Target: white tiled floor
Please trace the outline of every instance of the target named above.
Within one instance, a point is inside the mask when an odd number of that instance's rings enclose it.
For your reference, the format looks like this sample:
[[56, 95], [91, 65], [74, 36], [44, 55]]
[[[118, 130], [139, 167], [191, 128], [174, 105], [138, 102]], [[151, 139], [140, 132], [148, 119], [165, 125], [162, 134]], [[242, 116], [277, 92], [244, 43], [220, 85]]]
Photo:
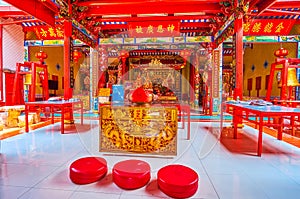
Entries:
[[[90, 198], [130, 199], [151, 198], [169, 198], [157, 188], [156, 175], [159, 168], [169, 164], [182, 164], [192, 168], [199, 174], [199, 188], [193, 198], [222, 199], [287, 199], [300, 198], [300, 150], [297, 148], [264, 134], [264, 151], [261, 157], [255, 156], [255, 151], [251, 153], [234, 153], [231, 148], [222, 144], [218, 137], [218, 123], [192, 123], [191, 140], [186, 140], [186, 133], [180, 128], [178, 139], [178, 155], [173, 158], [110, 155], [98, 153], [98, 137], [99, 133], [98, 120], [85, 120], [85, 125], [67, 129], [64, 135], [60, 134], [60, 124], [51, 125], [46, 127], [10, 138], [1, 141], [0, 168], [0, 199], [7, 199], [19, 198], [24, 199], [70, 198], [75, 199]], [[151, 180], [147, 186], [136, 190], [122, 190], [112, 182], [111, 169], [116, 162], [132, 158], [142, 159], [150, 163], [152, 171]], [[107, 176], [99, 182], [86, 185], [75, 185], [69, 180], [68, 173], [69, 164], [78, 158], [91, 155], [103, 156], [107, 161], [109, 169]], [[249, 127], [245, 126], [244, 130], [249, 138], [256, 139], [256, 131]], [[231, 141], [232, 148], [239, 147], [236, 139]]]

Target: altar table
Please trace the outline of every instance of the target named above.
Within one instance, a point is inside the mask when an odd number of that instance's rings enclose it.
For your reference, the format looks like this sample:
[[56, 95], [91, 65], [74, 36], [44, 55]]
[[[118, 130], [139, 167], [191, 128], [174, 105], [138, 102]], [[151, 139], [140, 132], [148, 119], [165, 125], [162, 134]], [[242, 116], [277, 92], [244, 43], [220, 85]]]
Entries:
[[100, 151], [105, 152], [123, 152], [144, 153], [162, 155], [176, 155], [177, 151], [177, 129], [178, 125], [177, 108], [173, 106], [172, 107], [160, 106], [125, 106], [103, 105], [100, 108]]
[[36, 109], [41, 108], [39, 109], [44, 109], [48, 107], [51, 114], [51, 123], [54, 124], [54, 114], [59, 112], [61, 116], [59, 117], [61, 121], [61, 132], [63, 135], [64, 131], [64, 124], [65, 114], [67, 109], [71, 109], [72, 113], [75, 110], [80, 110], [81, 120], [81, 124], [83, 124], [83, 103], [81, 100], [77, 100], [71, 99], [73, 100], [68, 100], [48, 101], [41, 101], [29, 102], [25, 102], [25, 132], [29, 132], [29, 125], [28, 116], [31, 109]]
[[[300, 117], [300, 108], [284, 107], [285, 106], [269, 105], [262, 106], [256, 105], [249, 105], [249, 104], [226, 102], [226, 110], [232, 110], [233, 119], [234, 133], [234, 139], [238, 138], [237, 137], [237, 131], [238, 125], [241, 121], [241, 119], [253, 123], [258, 126], [258, 138], [257, 155], [261, 157], [262, 151], [262, 135], [264, 126], [273, 127], [277, 127], [278, 131], [277, 138], [278, 140], [282, 140], [282, 130], [285, 125], [282, 118], [287, 118], [291, 120], [290, 124], [293, 132], [295, 125], [295, 117]], [[279, 118], [279, 122], [277, 123], [272, 122], [272, 118], [277, 117]], [[223, 122], [223, 119], [220, 120]], [[222, 123], [221, 126], [222, 129]]]
[[176, 101], [172, 102], [173, 101], [163, 101], [161, 102], [157, 102], [152, 104], [155, 106], [159, 106], [159, 105], [167, 107], [170, 107], [175, 106], [178, 110], [178, 115], [180, 118], [182, 123], [182, 127], [184, 130], [185, 126], [185, 117], [187, 117], [187, 140], [190, 140], [190, 130], [191, 126], [190, 109], [190, 105], [188, 104]]

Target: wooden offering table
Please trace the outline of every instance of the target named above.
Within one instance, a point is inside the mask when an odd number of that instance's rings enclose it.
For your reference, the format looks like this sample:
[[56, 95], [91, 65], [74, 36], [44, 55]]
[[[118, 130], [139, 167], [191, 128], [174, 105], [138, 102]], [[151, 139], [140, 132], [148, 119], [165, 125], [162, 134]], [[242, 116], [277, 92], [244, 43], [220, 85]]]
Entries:
[[[242, 119], [255, 124], [258, 125], [258, 138], [257, 155], [261, 157], [262, 151], [262, 135], [264, 126], [273, 127], [277, 127], [278, 131], [277, 138], [278, 140], [282, 140], [282, 131], [284, 126], [288, 126], [283, 123], [283, 118], [287, 118], [291, 121], [289, 125], [293, 130], [295, 126], [295, 117], [300, 117], [300, 108], [284, 107], [285, 106], [269, 105], [262, 106], [256, 105], [251, 105], [243, 103], [233, 102], [226, 102], [226, 110], [232, 110], [234, 130], [234, 138], [237, 139], [237, 131], [238, 125]], [[271, 120], [275, 117], [279, 117], [280, 122], [275, 123]], [[223, 122], [223, 119], [220, 120]], [[221, 127], [223, 126], [221, 123]]]
[[[61, 132], [63, 135], [64, 131], [64, 122], [66, 110], [71, 109], [72, 109], [72, 111], [76, 110], [80, 110], [81, 120], [81, 124], [83, 124], [83, 103], [81, 100], [75, 99], [70, 99], [72, 100], [68, 100], [48, 101], [44, 101], [26, 102], [25, 105], [25, 132], [29, 132], [29, 124], [28, 117], [30, 110], [41, 109], [43, 113], [44, 112], [49, 112], [51, 115], [51, 123], [54, 124], [54, 116], [55, 112], [60, 114], [61, 126]], [[46, 111], [45, 107], [46, 108], [50, 109]]]
[[177, 115], [177, 107], [155, 106], [124, 106], [104, 105], [100, 107], [100, 151], [105, 152], [119, 152], [123, 153], [125, 152], [144, 153], [162, 155], [177, 155], [177, 124], [178, 120]]

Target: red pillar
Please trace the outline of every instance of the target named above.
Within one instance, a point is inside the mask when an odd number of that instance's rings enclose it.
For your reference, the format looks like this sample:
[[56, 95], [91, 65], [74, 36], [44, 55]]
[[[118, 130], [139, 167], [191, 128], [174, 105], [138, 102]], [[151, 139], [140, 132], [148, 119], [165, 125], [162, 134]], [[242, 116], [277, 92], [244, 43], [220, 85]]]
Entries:
[[234, 97], [235, 99], [239, 96], [240, 99], [242, 99], [243, 93], [243, 19], [242, 17], [238, 17], [234, 22], [235, 32], [235, 45], [236, 65], [236, 75], [235, 79], [236, 81], [234, 93]]
[[[72, 98], [72, 91], [73, 91], [71, 87], [70, 68], [72, 63], [71, 62], [71, 53], [72, 48], [71, 47], [72, 38], [71, 40], [72, 28], [72, 22], [70, 21], [65, 21], [64, 24], [64, 99], [67, 100], [71, 98]], [[73, 113], [72, 107], [67, 107], [69, 108], [66, 108], [63, 114], [64, 114], [64, 123], [69, 124], [74, 124]]]
[[[195, 75], [196, 77], [195, 70], [195, 66], [192, 65], [191, 67], [191, 64], [189, 64], [190, 71], [190, 75], [189, 79], [190, 79], [189, 81], [191, 88], [189, 96], [190, 96], [190, 102], [193, 102], [194, 106], [196, 106], [196, 104], [194, 104], [195, 102], [195, 92], [196, 94], [195, 87]], [[186, 66], [187, 68], [187, 63]]]
[[0, 89], [1, 93], [0, 98], [0, 102], [3, 102], [3, 72], [2, 74], [3, 68], [3, 27], [4, 26], [0, 25], [0, 72], [1, 70], [0, 75]]
[[71, 61], [70, 63], [71, 49], [71, 42], [72, 26], [72, 22], [69, 21], [65, 21], [64, 24], [64, 33], [65, 31], [64, 38], [64, 99], [66, 100], [72, 98], [72, 89], [70, 86], [70, 67]]
[[[234, 39], [235, 45], [235, 56], [236, 66], [235, 81], [234, 99], [236, 99], [239, 97], [240, 100], [242, 100], [243, 94], [243, 15], [240, 13], [236, 13], [237, 16], [235, 16], [236, 18], [234, 22], [235, 36], [235, 41]], [[239, 127], [243, 127], [242, 119], [240, 118], [235, 118], [238, 119], [234, 122], [236, 123], [238, 122], [237, 126]], [[239, 1], [235, 0], [235, 7], [239, 7]]]

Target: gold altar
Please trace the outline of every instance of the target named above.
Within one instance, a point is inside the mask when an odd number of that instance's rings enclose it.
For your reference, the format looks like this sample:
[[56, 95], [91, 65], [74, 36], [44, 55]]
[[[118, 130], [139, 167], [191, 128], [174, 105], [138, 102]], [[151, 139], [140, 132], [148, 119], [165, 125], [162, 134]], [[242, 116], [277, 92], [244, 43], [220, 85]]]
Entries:
[[177, 109], [176, 107], [171, 107], [151, 106], [147, 107], [141, 106], [115, 106], [105, 105], [100, 107], [100, 151], [103, 152], [136, 153], [166, 155], [177, 155], [177, 130], [178, 126]]

